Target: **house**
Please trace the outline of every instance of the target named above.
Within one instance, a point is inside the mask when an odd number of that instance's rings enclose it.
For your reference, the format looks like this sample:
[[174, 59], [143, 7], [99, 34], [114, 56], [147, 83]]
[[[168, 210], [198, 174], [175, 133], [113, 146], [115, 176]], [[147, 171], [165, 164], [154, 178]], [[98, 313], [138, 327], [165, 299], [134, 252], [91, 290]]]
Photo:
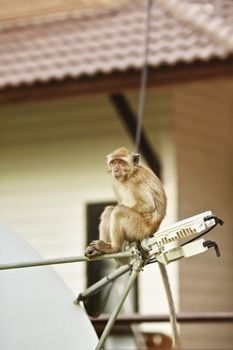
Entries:
[[[77, 11], [11, 20], [1, 22], [0, 37], [0, 197], [0, 219], [9, 224], [45, 256], [82, 255], [87, 243], [86, 231], [87, 225], [86, 216], [91, 207], [115, 200], [104, 164], [105, 155], [122, 144], [133, 149], [135, 121], [130, 125], [137, 110], [140, 73], [142, 68], [146, 11], [144, 1], [124, 1], [118, 6], [81, 9]], [[181, 22], [162, 9], [155, 1], [152, 10], [149, 47], [149, 76], [144, 123], [144, 143], [155, 153], [153, 158], [160, 166], [161, 175], [168, 195], [168, 211], [166, 224], [210, 209], [225, 221], [224, 227], [215, 231], [210, 237], [218, 242], [222, 253], [221, 259], [217, 259], [212, 251], [171, 265], [171, 279], [180, 311], [232, 311], [232, 240], [232, 171], [233, 57], [231, 52], [204, 33], [197, 32], [190, 26]], [[215, 349], [230, 348], [233, 340], [230, 325], [212, 325], [181, 326], [184, 347], [197, 349], [210, 348]], [[139, 312], [144, 313], [166, 312], [166, 303], [155, 267], [151, 266], [142, 275], [139, 282]], [[85, 265], [79, 264], [56, 268], [76, 294], [85, 287]], [[231, 1], [225, 0], [219, 3], [217, 15], [229, 22], [232, 18], [233, 6]]]

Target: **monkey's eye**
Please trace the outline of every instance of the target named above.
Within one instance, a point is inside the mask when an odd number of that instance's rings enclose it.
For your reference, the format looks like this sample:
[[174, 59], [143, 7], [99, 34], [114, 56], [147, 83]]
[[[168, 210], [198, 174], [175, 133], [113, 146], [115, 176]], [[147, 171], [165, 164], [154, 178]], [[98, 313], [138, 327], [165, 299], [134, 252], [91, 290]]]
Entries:
[[117, 160], [112, 160], [110, 163], [111, 166], [113, 166], [117, 164]]
[[110, 166], [120, 165], [125, 166], [127, 163], [123, 160], [119, 159], [115, 159], [110, 162]]

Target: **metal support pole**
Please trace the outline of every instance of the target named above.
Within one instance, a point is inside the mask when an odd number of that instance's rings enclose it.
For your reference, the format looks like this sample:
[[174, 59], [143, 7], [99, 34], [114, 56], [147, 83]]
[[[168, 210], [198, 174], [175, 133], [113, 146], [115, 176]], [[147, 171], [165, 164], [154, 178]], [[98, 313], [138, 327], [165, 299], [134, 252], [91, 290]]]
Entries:
[[123, 292], [119, 302], [115, 307], [102, 334], [100, 338], [99, 342], [95, 350], [101, 350], [107, 338], [110, 333], [116, 319], [125, 300], [133, 284], [139, 273], [141, 268], [142, 260], [141, 258], [138, 258], [134, 263], [132, 267], [132, 272], [130, 276], [124, 291]]
[[172, 329], [173, 339], [173, 343], [174, 349], [178, 350], [181, 349], [181, 342], [178, 328], [177, 323], [176, 315], [176, 311], [174, 302], [171, 287], [169, 281], [168, 275], [167, 271], [166, 266], [159, 262], [158, 261], [158, 266], [161, 274], [168, 302], [169, 310], [170, 321]]
[[100, 260], [104, 260], [118, 258], [128, 258], [133, 256], [134, 254], [130, 251], [124, 251], [126, 252], [122, 252], [113, 254], [107, 254], [98, 256], [90, 259], [84, 256], [77, 256], [69, 257], [55, 258], [35, 260], [31, 261], [27, 261], [12, 263], [0, 264], [0, 270], [16, 269], [20, 268], [24, 268], [42, 266], [60, 264], [71, 263], [80, 262], [84, 262], [82, 261], [88, 262]]
[[77, 303], [91, 295], [96, 293], [105, 286], [113, 281], [117, 278], [121, 276], [128, 271], [129, 271], [133, 268], [132, 267], [131, 265], [124, 265], [122, 266], [121, 266], [111, 273], [95, 283], [89, 287], [83, 292], [79, 294], [78, 298], [76, 300]]

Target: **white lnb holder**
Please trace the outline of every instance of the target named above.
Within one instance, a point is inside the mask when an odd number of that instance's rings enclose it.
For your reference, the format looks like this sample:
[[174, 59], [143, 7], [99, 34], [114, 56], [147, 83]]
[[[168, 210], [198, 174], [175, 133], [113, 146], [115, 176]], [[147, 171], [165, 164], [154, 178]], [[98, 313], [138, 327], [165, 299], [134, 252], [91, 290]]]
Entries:
[[[195, 240], [195, 238], [189, 242], [181, 244], [186, 238], [192, 235], [199, 235], [203, 234], [216, 226], [216, 221], [211, 211], [207, 211], [202, 213], [180, 221], [162, 230], [157, 231], [153, 237], [144, 239], [140, 242], [142, 250], [149, 252], [150, 257], [154, 257], [158, 261], [164, 264], [167, 264], [173, 261], [180, 259], [184, 257], [188, 257], [202, 253], [208, 250], [208, 245], [204, 245], [205, 241], [203, 238]], [[221, 219], [219, 223], [222, 223]]]
[[208, 250], [208, 248], [203, 246], [203, 244], [205, 241], [204, 239], [200, 239], [196, 241], [194, 241], [183, 246], [176, 246], [169, 250], [165, 248], [165, 249], [153, 254], [156, 258], [156, 260], [164, 264], [167, 264], [173, 261], [186, 257], [186, 258], [195, 255], [202, 253]]

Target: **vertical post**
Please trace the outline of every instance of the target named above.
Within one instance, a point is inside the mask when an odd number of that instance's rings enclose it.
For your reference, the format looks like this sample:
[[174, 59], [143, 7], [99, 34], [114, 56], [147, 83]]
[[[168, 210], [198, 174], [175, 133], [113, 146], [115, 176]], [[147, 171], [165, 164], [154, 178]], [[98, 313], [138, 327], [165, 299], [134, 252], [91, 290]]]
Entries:
[[169, 309], [169, 316], [172, 329], [173, 341], [173, 349], [176, 350], [180, 350], [181, 348], [181, 343], [178, 328], [176, 316], [176, 311], [173, 298], [171, 287], [169, 281], [167, 270], [165, 265], [159, 262], [158, 263], [158, 264], [162, 278], [167, 298]]
[[130, 276], [124, 291], [123, 292], [119, 302], [115, 307], [102, 334], [100, 338], [99, 342], [95, 350], [101, 350], [107, 338], [110, 333], [116, 319], [125, 300], [130, 290], [140, 271], [141, 267], [141, 258], [139, 258], [134, 264], [132, 268], [132, 272]]

